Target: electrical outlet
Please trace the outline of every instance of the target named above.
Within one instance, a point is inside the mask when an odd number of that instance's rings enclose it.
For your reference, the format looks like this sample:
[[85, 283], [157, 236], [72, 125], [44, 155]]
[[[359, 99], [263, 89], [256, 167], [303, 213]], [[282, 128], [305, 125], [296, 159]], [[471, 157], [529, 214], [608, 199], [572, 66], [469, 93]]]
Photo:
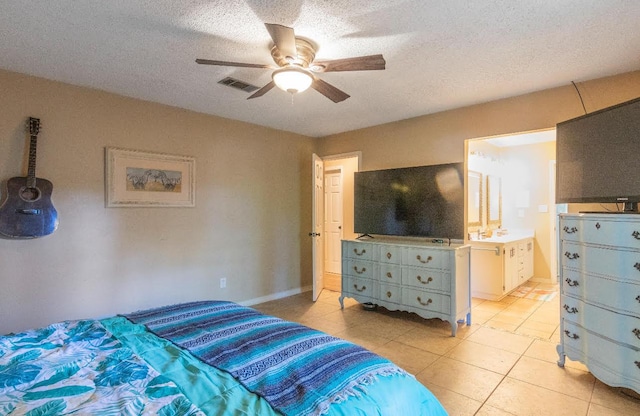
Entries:
[[220, 278], [220, 288], [226, 288], [227, 280], [226, 278]]

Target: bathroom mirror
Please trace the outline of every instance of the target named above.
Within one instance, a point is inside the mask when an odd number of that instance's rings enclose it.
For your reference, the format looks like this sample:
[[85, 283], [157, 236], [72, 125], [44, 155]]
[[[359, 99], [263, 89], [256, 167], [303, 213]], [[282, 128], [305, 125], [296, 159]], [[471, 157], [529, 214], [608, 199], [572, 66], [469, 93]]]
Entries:
[[494, 175], [488, 175], [486, 180], [487, 200], [488, 226], [493, 227], [501, 227], [501, 178]]
[[468, 192], [467, 196], [468, 212], [468, 227], [482, 227], [483, 198], [482, 186], [483, 180], [483, 176], [481, 173], [473, 171], [468, 171]]

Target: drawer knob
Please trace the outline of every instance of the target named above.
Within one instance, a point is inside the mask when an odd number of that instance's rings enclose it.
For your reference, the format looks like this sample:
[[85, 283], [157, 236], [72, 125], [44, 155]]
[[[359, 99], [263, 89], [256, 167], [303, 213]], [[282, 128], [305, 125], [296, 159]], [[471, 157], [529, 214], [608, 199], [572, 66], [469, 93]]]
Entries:
[[359, 253], [357, 248], [354, 248], [353, 250], [356, 255], [361, 256], [366, 253], [366, 249], [362, 249]]
[[387, 252], [386, 257], [389, 259], [391, 259], [392, 255], [390, 252]]
[[573, 314], [578, 312], [578, 309], [574, 307], [569, 307], [569, 306], [565, 304], [563, 307], [568, 313]]
[[391, 298], [392, 297], [392, 293], [389, 291], [388, 290], [386, 294], [388, 298]]
[[640, 361], [634, 361], [634, 362], [639, 369], [640, 369]]
[[433, 259], [432, 256], [428, 256], [426, 260], [422, 260], [421, 256], [417, 254], [416, 259], [419, 261], [424, 264], [426, 264], [430, 262]]
[[578, 253], [571, 253], [567, 251], [567, 252], [564, 253], [564, 256], [571, 260], [576, 259], [578, 259], [580, 257]]
[[634, 268], [636, 268], [639, 272], [640, 270], [640, 263], [636, 262], [638, 263], [635, 263]]
[[420, 295], [419, 297], [418, 295], [417, 300], [421, 305], [426, 306], [427, 306], [433, 302], [431, 298], [429, 298], [426, 302], [426, 303], [422, 301]]
[[563, 229], [567, 234], [572, 234], [577, 232], [578, 231], [577, 227], [573, 227], [569, 228], [568, 226], [564, 226]]
[[640, 240], [640, 233], [639, 231], [635, 231], [630, 235], [633, 235], [631, 236], [637, 240]]
[[578, 335], [567, 330], [564, 331], [564, 332], [566, 336], [570, 338], [575, 340], [579, 339], [579, 337]]
[[364, 266], [360, 271], [357, 266], [354, 266], [354, 271], [359, 274], [364, 274], [362, 273], [366, 272], [366, 268]]
[[631, 332], [639, 339], [640, 339], [640, 329], [636, 328]]
[[635, 298], [638, 302], [640, 302], [640, 295]]
[[393, 277], [392, 273], [391, 272], [387, 272], [386, 275], [386, 277], [392, 279]]
[[569, 286], [574, 287], [579, 286], [579, 284], [577, 280], [572, 280], [568, 278], [566, 278], [565, 281], [568, 285]]
[[354, 284], [354, 287], [356, 291], [361, 292], [362, 292], [366, 290], [366, 286], [363, 285], [362, 288], [358, 288], [357, 284]]
[[422, 279], [422, 277], [418, 275], [417, 277], [416, 277], [418, 281], [422, 284], [428, 284], [433, 281], [433, 279], [432, 277], [428, 277], [426, 280], [426, 281]]

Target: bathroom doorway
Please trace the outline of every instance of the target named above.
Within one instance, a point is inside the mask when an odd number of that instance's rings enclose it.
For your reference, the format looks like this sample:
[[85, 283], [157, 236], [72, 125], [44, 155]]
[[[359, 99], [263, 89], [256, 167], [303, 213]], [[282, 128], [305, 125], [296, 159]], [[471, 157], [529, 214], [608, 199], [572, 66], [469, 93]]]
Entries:
[[[552, 218], [556, 216], [555, 193], [551, 188], [551, 183], [555, 181], [552, 176], [551, 162], [555, 160], [555, 143], [556, 133], [554, 128], [520, 133], [471, 139], [467, 141], [467, 152], [465, 160], [467, 171], [483, 178], [478, 194], [482, 195], [483, 201], [467, 200], [467, 207], [478, 207], [483, 211], [473, 218], [477, 222], [469, 225], [466, 235], [492, 234], [499, 230], [503, 233], [525, 230], [534, 232], [534, 276], [532, 280], [545, 283], [555, 282], [556, 256], [557, 246]], [[490, 179], [499, 183], [500, 194], [496, 195], [495, 189], [489, 189], [488, 184]], [[489, 210], [498, 213], [497, 220]], [[476, 217], [481, 218], [479, 223]]]

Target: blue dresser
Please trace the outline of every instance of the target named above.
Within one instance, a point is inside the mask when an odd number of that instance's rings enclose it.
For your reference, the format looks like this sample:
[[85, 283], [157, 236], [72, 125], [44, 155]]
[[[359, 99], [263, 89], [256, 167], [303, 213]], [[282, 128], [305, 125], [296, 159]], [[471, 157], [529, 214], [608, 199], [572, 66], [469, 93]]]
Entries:
[[640, 214], [560, 214], [560, 245], [559, 249], [561, 288], [560, 306], [561, 320], [561, 340], [557, 348], [559, 356], [558, 366], [564, 366], [565, 357], [584, 363], [595, 377], [610, 386], [630, 388], [640, 394]]

